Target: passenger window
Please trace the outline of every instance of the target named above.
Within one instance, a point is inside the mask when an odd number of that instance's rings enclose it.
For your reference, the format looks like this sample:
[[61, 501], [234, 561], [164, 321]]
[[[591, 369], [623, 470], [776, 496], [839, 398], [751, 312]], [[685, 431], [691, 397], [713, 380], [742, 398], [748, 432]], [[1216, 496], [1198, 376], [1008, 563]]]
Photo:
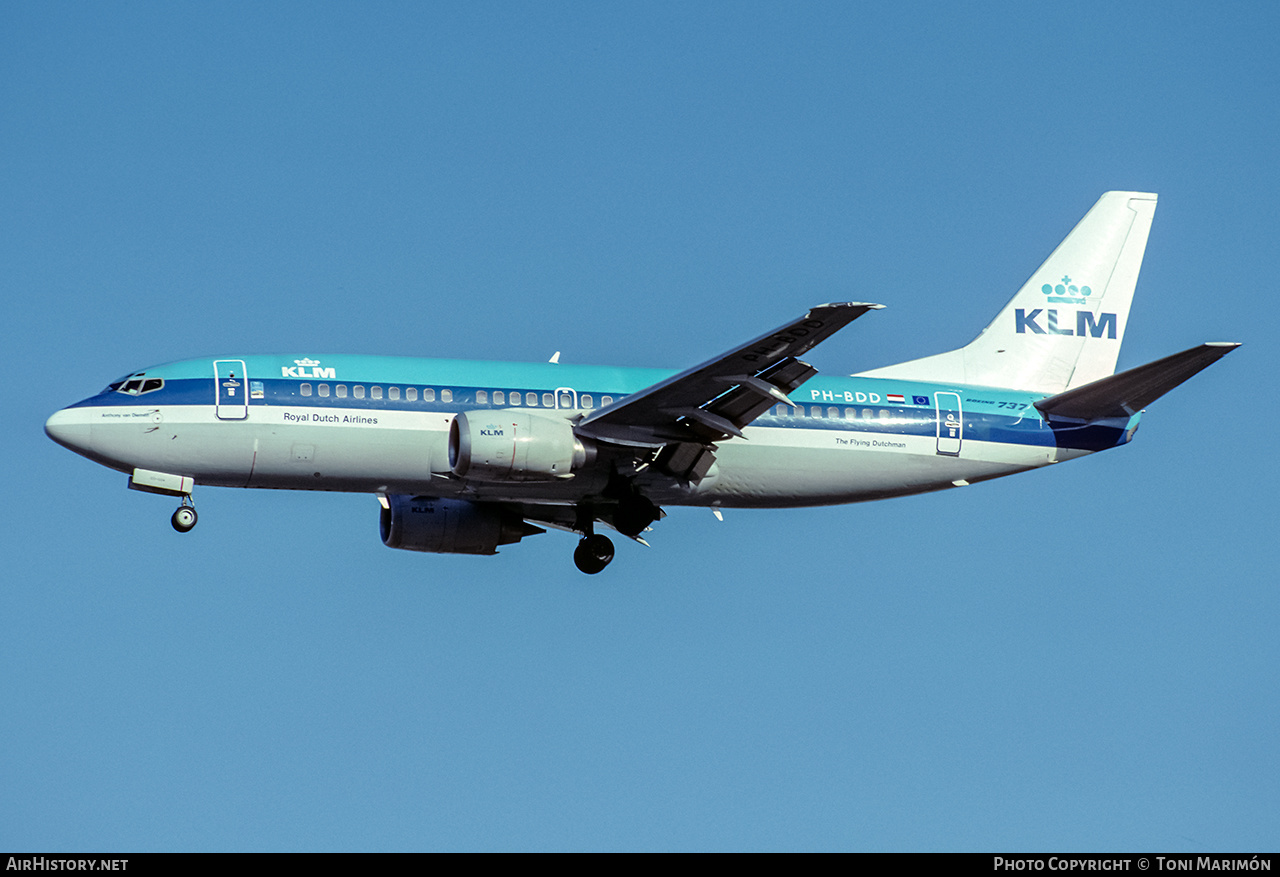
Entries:
[[890, 413], [888, 409], [880, 409], [878, 415], [881, 422], [888, 422], [890, 419]]
[[375, 386], [370, 388], [370, 399], [379, 400], [383, 398], [383, 388], [380, 386]]
[[503, 391], [493, 391], [493, 400], [494, 404], [499, 405], [505, 404], [505, 395]]
[[839, 418], [840, 412], [838, 408], [833, 406], [827, 409], [827, 416], [830, 418]]
[[[399, 400], [400, 396], [400, 387], [392, 387], [388, 389], [388, 398], [391, 400]], [[382, 388], [374, 388], [375, 398], [379, 397]]]
[[602, 407], [605, 407], [613, 403], [613, 399], [610, 395], [606, 395], [602, 397], [601, 402]]
[[542, 394], [542, 403], [543, 407], [551, 408], [555, 408], [555, 402], [553, 394], [548, 392]]
[[452, 389], [441, 389], [441, 402], [451, 402], [453, 399]]
[[422, 397], [424, 402], [433, 402], [435, 399], [435, 390], [432, 388], [425, 388], [422, 393]]
[[339, 398], [343, 398], [347, 397], [347, 385], [336, 385], [336, 396]]
[[868, 420], [872, 419], [874, 415], [871, 409], [863, 409], [861, 415], [863, 419]]
[[363, 385], [355, 385], [353, 388], [353, 396], [358, 399], [364, 398], [365, 394], [365, 389]]
[[328, 397], [330, 394], [330, 388], [328, 384], [323, 384], [318, 385], [318, 395], [321, 397]]
[[857, 410], [854, 408], [845, 408], [845, 419], [850, 420], [857, 420]]
[[313, 389], [311, 383], [302, 383], [300, 386], [300, 395], [307, 397], [311, 397]]
[[822, 406], [811, 406], [811, 416], [817, 418], [822, 418]]
[[418, 392], [416, 388], [411, 387], [406, 389], [406, 401], [416, 401], [418, 396]]
[[509, 401], [512, 406], [519, 406], [522, 400], [521, 395], [519, 391], [511, 391]]
[[582, 408], [587, 409], [593, 408], [593, 397], [589, 394], [583, 394], [581, 397], [581, 404]]
[[476, 404], [488, 404], [488, 395], [487, 391], [481, 390], [476, 391]]
[[527, 392], [525, 398], [527, 406], [537, 407], [537, 394], [533, 392]]

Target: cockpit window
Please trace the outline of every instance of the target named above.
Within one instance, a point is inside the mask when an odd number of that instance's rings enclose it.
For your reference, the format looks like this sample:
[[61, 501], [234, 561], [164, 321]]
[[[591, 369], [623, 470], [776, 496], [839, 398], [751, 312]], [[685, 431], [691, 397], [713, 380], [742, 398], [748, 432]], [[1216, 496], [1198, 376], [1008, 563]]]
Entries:
[[139, 373], [121, 381], [115, 382], [108, 386], [108, 391], [114, 391], [135, 396], [155, 391], [161, 389], [164, 385], [163, 379], [157, 378], [145, 378], [144, 374]]

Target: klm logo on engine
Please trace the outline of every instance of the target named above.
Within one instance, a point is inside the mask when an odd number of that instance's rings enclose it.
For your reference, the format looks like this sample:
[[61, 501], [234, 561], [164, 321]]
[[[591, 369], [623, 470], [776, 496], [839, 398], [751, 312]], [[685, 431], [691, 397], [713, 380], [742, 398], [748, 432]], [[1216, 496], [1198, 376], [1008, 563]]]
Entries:
[[479, 430], [480, 436], [485, 436], [500, 437], [505, 435], [504, 429], [495, 424], [490, 424]]
[[[1033, 309], [1029, 311], [1018, 307], [1015, 311], [1015, 329], [1018, 334], [1057, 335], [1102, 338], [1116, 339], [1117, 335], [1117, 315], [1113, 313], [1103, 313], [1096, 316], [1091, 312], [1084, 310], [1076, 311], [1075, 328], [1059, 327], [1059, 312], [1055, 309]], [[1043, 325], [1039, 322], [1042, 314], [1045, 316]], [[1069, 314], [1064, 314], [1069, 321]]]
[[336, 379], [335, 368], [321, 368], [319, 361], [305, 358], [301, 360], [295, 360], [295, 367], [282, 367], [282, 377]]

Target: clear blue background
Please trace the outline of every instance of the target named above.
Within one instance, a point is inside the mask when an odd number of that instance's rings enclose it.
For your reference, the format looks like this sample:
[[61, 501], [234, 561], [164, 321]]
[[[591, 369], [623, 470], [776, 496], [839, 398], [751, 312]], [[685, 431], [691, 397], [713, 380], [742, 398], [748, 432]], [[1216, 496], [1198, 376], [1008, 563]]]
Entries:
[[[726, 3], [204, 4], [6, 2], [0, 9], [0, 283], [4, 306], [4, 498], [0, 506], [0, 848], [36, 850], [718, 849], [1259, 851], [1280, 841], [1280, 673], [1275, 390], [1279, 7], [1273, 3], [965, 4]], [[1246, 346], [1152, 407], [1134, 444], [1084, 461], [943, 494], [832, 509], [725, 513], [677, 509], [651, 533], [652, 549], [626, 544], [607, 573], [588, 579], [571, 566], [572, 537], [554, 532], [485, 558], [418, 555], [382, 547], [372, 497], [200, 489], [201, 526], [182, 537], [168, 527], [172, 501], [125, 490], [125, 477], [67, 453], [41, 434], [45, 417], [126, 372], [172, 359], [229, 352], [385, 353], [501, 359], [686, 367], [830, 299], [885, 302], [810, 356], [822, 371], [846, 374], [967, 343], [1106, 189], [1154, 190], [1161, 196], [1120, 366], [1130, 367], [1211, 339]]]

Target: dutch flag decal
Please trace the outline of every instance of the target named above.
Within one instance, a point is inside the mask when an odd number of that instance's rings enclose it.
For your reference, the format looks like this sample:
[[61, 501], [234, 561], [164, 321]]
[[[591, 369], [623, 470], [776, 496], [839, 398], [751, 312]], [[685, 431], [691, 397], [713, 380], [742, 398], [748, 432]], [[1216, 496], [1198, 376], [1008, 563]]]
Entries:
[[891, 403], [905, 403], [905, 399], [904, 395], [900, 394], [887, 394], [886, 400]]

